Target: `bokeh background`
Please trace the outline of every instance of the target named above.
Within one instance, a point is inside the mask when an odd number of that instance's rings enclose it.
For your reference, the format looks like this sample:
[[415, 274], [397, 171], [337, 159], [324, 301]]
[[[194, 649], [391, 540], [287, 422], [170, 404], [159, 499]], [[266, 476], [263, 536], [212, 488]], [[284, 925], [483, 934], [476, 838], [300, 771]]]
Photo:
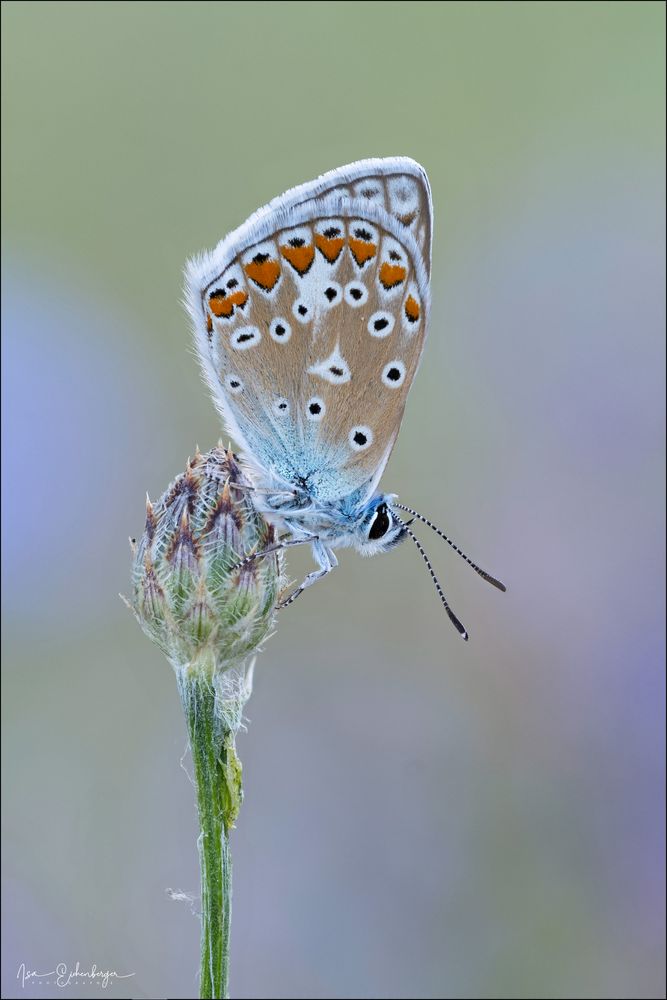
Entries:
[[[4, 902], [3, 997], [64, 995], [52, 986], [19, 986], [18, 964], [45, 972], [61, 960], [135, 975], [109, 988], [114, 997], [196, 996], [198, 925], [188, 903], [171, 900], [166, 889], [198, 890], [193, 791], [179, 763], [186, 743], [174, 677], [117, 598], [129, 585], [128, 535], [141, 531], [145, 489], [157, 497], [194, 449], [215, 444], [220, 428], [196, 367], [180, 299], [182, 263], [286, 188], [358, 157], [409, 154], [430, 172], [436, 211], [431, 335], [398, 443], [382, 483], [431, 517], [509, 586], [505, 597], [487, 587], [426, 529], [421, 534], [472, 641], [464, 646], [449, 624], [412, 545], [372, 561], [344, 551], [339, 570], [286, 613], [258, 664], [247, 733], [240, 740], [247, 796], [233, 842], [235, 865], [232, 995], [239, 998], [664, 997], [664, 186], [664, 6], [659, 3], [7, 3], [2, 4], [3, 107], [4, 611]], [[295, 577], [309, 566], [306, 554], [289, 559]]]

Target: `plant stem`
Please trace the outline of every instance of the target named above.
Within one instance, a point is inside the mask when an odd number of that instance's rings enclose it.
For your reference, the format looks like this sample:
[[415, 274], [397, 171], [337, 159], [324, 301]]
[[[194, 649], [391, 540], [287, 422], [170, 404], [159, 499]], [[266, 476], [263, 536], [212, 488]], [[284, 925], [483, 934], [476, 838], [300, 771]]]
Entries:
[[230, 923], [231, 919], [231, 861], [229, 838], [241, 801], [241, 767], [235, 752], [234, 740], [236, 731], [231, 714], [227, 713], [208, 664], [190, 664], [179, 676], [179, 687], [187, 725], [193, 762], [200, 832], [198, 842], [201, 884], [201, 952], [200, 997], [210, 1000], [223, 1000], [228, 997]]

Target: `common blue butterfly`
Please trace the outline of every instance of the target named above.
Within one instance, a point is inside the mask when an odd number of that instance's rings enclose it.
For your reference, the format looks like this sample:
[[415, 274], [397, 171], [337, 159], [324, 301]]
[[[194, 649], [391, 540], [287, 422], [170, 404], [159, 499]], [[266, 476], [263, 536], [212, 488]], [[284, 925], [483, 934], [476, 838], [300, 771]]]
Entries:
[[[450, 608], [429, 561], [410, 525], [416, 517], [431, 527], [483, 577], [503, 591], [505, 587], [474, 564], [431, 521], [376, 489], [399, 431], [405, 404], [424, 346], [430, 307], [432, 208], [430, 188], [424, 168], [407, 157], [363, 160], [331, 171], [276, 198], [223, 239], [214, 250], [191, 259], [186, 268], [186, 304], [194, 323], [196, 345], [204, 376], [229, 433], [238, 444], [254, 484], [256, 506], [284, 533], [272, 549], [250, 555], [243, 564], [276, 549], [308, 543], [318, 566], [282, 603], [283, 608], [338, 564], [333, 549], [352, 545], [365, 556], [388, 550], [410, 535], [424, 558], [447, 613], [464, 640], [469, 635]], [[403, 521], [398, 510], [412, 514], [412, 521]]]

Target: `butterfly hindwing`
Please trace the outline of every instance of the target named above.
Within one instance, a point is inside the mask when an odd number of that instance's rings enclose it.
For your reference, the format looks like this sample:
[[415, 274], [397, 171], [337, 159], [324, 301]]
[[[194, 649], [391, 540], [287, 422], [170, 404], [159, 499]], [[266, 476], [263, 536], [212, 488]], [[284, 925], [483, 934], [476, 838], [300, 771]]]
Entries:
[[[355, 164], [311, 199], [272, 202], [213, 252], [224, 265], [215, 275], [215, 261], [200, 261], [190, 270], [189, 307], [197, 322], [197, 343], [207, 377], [230, 431], [254, 463], [282, 481], [305, 487], [314, 498], [324, 502], [375, 487], [398, 432], [406, 399], [423, 347], [429, 304], [427, 264], [421, 251], [426, 238], [430, 247], [430, 203], [427, 183], [411, 193], [419, 208], [414, 219], [402, 221], [385, 206], [400, 180], [367, 171], [354, 180]], [[355, 189], [382, 187], [384, 203]], [[412, 174], [405, 179], [407, 193], [418, 180]]]

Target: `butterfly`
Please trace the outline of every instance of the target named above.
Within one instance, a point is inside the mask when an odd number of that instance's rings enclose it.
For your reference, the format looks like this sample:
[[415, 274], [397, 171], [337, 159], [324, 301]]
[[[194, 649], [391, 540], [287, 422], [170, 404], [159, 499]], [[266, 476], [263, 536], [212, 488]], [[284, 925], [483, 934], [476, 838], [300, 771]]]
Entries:
[[424, 348], [430, 309], [431, 244], [433, 223], [431, 191], [425, 170], [411, 158], [395, 157], [359, 161], [324, 174], [275, 198], [222, 240], [213, 251], [196, 256], [186, 266], [185, 303], [193, 322], [196, 347], [204, 376], [229, 434], [239, 445], [255, 491], [254, 504], [282, 532], [278, 543], [241, 561], [239, 567], [275, 550], [308, 543], [318, 567], [279, 605], [284, 608], [337, 565], [334, 549], [351, 545], [365, 556], [387, 551], [410, 536], [425, 561], [446, 612], [464, 640], [469, 634], [451, 609], [423, 547], [410, 527], [416, 518], [435, 530], [485, 579], [503, 591], [504, 585], [478, 567], [430, 520], [377, 488], [399, 431], [408, 394]]

